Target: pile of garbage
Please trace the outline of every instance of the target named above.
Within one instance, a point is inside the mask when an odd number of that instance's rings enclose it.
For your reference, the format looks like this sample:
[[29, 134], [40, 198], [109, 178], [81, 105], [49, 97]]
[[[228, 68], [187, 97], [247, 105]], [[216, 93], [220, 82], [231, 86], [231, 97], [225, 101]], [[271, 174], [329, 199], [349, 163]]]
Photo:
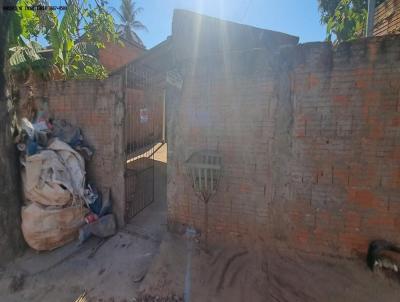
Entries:
[[20, 152], [21, 174], [24, 194], [24, 204], [21, 211], [22, 221], [22, 231], [25, 239], [29, 246], [38, 251], [52, 250], [65, 244], [77, 238], [82, 242], [92, 235], [104, 237], [113, 235], [116, 230], [115, 218], [111, 213], [111, 203], [109, 189], [105, 189], [103, 193], [98, 192], [94, 186], [86, 183], [85, 161], [91, 160], [93, 153], [92, 149], [84, 144], [83, 137], [80, 129], [63, 120], [52, 120], [47, 118], [39, 117], [33, 123], [24, 117], [20, 122], [21, 129], [16, 141], [17, 147]]

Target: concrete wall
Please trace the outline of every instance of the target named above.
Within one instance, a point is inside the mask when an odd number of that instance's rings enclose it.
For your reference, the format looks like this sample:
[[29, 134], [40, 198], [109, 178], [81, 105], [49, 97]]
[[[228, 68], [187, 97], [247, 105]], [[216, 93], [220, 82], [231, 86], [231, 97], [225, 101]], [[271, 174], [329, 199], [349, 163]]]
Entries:
[[25, 246], [20, 227], [21, 221], [20, 215], [21, 199], [21, 194], [19, 187], [18, 159], [15, 153], [17, 153], [10, 130], [11, 126], [11, 119], [8, 113], [7, 103], [2, 92], [0, 98], [0, 168], [2, 175], [0, 179], [0, 264], [3, 264], [20, 254], [23, 250]]
[[21, 198], [18, 188], [18, 161], [11, 131], [12, 119], [12, 114], [10, 114], [9, 102], [6, 97], [6, 77], [4, 67], [6, 65], [7, 41], [8, 26], [11, 21], [12, 14], [5, 14], [6, 10], [0, 9], [0, 169], [1, 173], [0, 184], [0, 265], [16, 256], [22, 251], [24, 244], [22, 234], [20, 230], [20, 204]]
[[[121, 76], [113, 76], [103, 81], [90, 80], [74, 81], [59, 81], [45, 82], [37, 85], [34, 91], [35, 99], [40, 102], [44, 97], [48, 102], [51, 116], [58, 119], [64, 119], [81, 128], [85, 140], [95, 151], [93, 159], [87, 164], [87, 179], [92, 182], [100, 189], [107, 187], [111, 188], [114, 212], [116, 213], [119, 224], [123, 224], [125, 204], [124, 171], [125, 162], [124, 137], [124, 129], [125, 107]], [[26, 91], [22, 90], [22, 100]]]
[[192, 152], [203, 149], [219, 150], [223, 157], [223, 177], [218, 193], [209, 203], [209, 228], [211, 237], [228, 241], [283, 240], [295, 248], [313, 252], [350, 256], [366, 252], [369, 241], [378, 238], [399, 241], [398, 233], [400, 208], [400, 109], [399, 100], [400, 38], [376, 38], [343, 44], [335, 51], [329, 44], [315, 43], [283, 48], [277, 55], [263, 51], [254, 51], [215, 55], [184, 64], [184, 87], [181, 93], [168, 98], [168, 217], [170, 225], [188, 224], [202, 229], [204, 205], [195, 198], [184, 164]]
[[387, 0], [380, 4], [377, 8], [375, 14], [375, 19], [374, 32], [373, 32], [375, 36], [381, 36], [391, 34], [396, 34], [400, 33], [400, 0]]
[[0, 169], [1, 173], [0, 184], [0, 264], [2, 264], [18, 255], [24, 247], [24, 243], [20, 227], [21, 221], [19, 213], [21, 200], [20, 192], [18, 189], [19, 180], [18, 169], [18, 161], [11, 131], [12, 119], [12, 114], [9, 114], [9, 102], [6, 97], [6, 79], [5, 70], [6, 58], [8, 25], [11, 20], [12, 15], [4, 12], [6, 11], [0, 8]]

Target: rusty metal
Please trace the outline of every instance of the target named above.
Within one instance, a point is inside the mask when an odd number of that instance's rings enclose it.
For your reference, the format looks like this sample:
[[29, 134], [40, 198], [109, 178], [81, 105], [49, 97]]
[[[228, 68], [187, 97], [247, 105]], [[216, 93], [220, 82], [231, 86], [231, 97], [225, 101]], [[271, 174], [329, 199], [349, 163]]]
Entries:
[[212, 195], [216, 193], [221, 175], [222, 164], [222, 160], [221, 155], [217, 152], [208, 150], [196, 152], [190, 156], [190, 157], [186, 162], [186, 166], [188, 167], [192, 182], [193, 188], [197, 194], [200, 194], [204, 199], [208, 199]]
[[205, 151], [194, 152], [186, 162], [187, 167], [194, 191], [197, 195], [205, 204], [204, 221], [204, 240], [206, 251], [208, 248], [208, 203], [212, 196], [217, 192], [221, 177], [222, 177], [222, 157], [217, 151], [203, 150]]
[[125, 218], [127, 222], [154, 201], [155, 174], [154, 153], [159, 139], [155, 134], [154, 130], [156, 121], [154, 117], [154, 102], [150, 102], [147, 98], [148, 92], [152, 89], [151, 84], [151, 71], [144, 66], [138, 66], [132, 63], [125, 66], [125, 68], [122, 72], [125, 78], [125, 104], [126, 108], [125, 129], [125, 148], [126, 155], [125, 178], [125, 193], [126, 199]]

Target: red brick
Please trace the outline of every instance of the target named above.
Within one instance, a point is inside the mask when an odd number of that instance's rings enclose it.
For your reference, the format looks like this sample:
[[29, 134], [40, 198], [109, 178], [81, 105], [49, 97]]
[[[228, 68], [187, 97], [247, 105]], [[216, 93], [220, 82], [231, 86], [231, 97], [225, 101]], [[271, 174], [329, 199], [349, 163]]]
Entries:
[[336, 104], [343, 106], [348, 106], [350, 101], [350, 100], [349, 96], [345, 95], [338, 95], [333, 97], [333, 103]]
[[361, 226], [361, 215], [358, 213], [354, 211], [347, 211], [349, 212], [345, 212], [345, 225], [346, 229], [353, 229], [358, 231]]
[[[210, 141], [223, 153], [224, 168], [223, 179], [228, 183], [218, 195], [219, 209], [215, 208], [210, 223], [216, 225], [221, 232], [241, 234], [247, 236], [254, 232], [285, 238], [294, 246], [301, 249], [349, 256], [356, 252], [365, 253], [370, 240], [381, 236], [393, 240], [400, 224], [396, 218], [400, 212], [400, 205], [390, 199], [393, 194], [393, 200], [398, 196], [399, 184], [400, 145], [398, 141], [398, 86], [399, 78], [397, 70], [400, 66], [398, 59], [390, 61], [393, 53], [398, 53], [398, 43], [386, 43], [384, 39], [349, 42], [351, 51], [330, 50], [325, 52], [322, 46], [299, 46], [299, 62], [295, 61], [293, 70], [289, 70], [291, 83], [278, 82], [280, 73], [265, 71], [268, 75], [260, 80], [257, 75], [230, 74], [207, 72], [202, 75], [185, 78], [185, 88], [182, 94], [175, 135], [177, 144], [170, 146], [176, 160], [183, 163], [190, 150], [210, 147]], [[196, 121], [194, 113], [201, 109], [210, 113], [210, 125], [205, 125], [194, 132], [190, 129]], [[174, 193], [168, 196], [171, 203], [183, 193], [188, 201], [194, 198], [189, 191], [182, 191], [178, 186], [167, 189]], [[282, 89], [292, 98], [286, 99], [277, 95]], [[169, 177], [174, 179], [186, 176], [175, 171]], [[383, 46], [387, 47], [384, 54], [380, 50]], [[177, 209], [177, 219], [182, 215]], [[207, 85], [211, 78], [214, 85]], [[286, 115], [280, 115], [283, 108]], [[360, 55], [365, 50], [367, 55]]]
[[348, 188], [348, 194], [349, 202], [355, 204], [355, 205], [365, 209], [372, 208], [370, 209], [384, 207], [385, 205], [384, 201], [380, 200], [376, 197], [372, 191], [365, 189], [360, 189]]

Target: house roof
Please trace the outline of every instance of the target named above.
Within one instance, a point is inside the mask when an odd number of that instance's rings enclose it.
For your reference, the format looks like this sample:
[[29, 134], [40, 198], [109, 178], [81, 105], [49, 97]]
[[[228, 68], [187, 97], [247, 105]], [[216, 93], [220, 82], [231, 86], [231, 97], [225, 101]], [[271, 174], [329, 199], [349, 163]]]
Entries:
[[197, 55], [197, 57], [215, 52], [235, 51], [255, 49], [268, 49], [272, 51], [286, 45], [297, 45], [299, 41], [298, 37], [283, 33], [241, 24], [203, 15], [185, 10], [174, 10], [172, 29], [172, 37], [175, 48], [176, 56], [181, 59], [189, 58]]
[[154, 71], [158, 71], [159, 72], [168, 70], [168, 67], [171, 61], [165, 58], [170, 58], [172, 42], [171, 36], [166, 39], [152, 48], [144, 52], [137, 58], [128, 63], [112, 72], [112, 74], [117, 73], [124, 69], [126, 65], [133, 64], [137, 66], [145, 66], [150, 69]]
[[129, 44], [131, 45], [145, 50], [146, 48], [142, 43], [138, 37], [136, 33], [134, 33], [134, 37], [137, 39], [135, 41], [131, 41], [125, 38], [124, 38], [122, 34], [120, 34], [120, 38], [125, 44]]
[[197, 57], [207, 56], [214, 53], [238, 51], [244, 51], [256, 49], [262, 49], [273, 52], [284, 46], [297, 45], [299, 41], [298, 37], [278, 32], [222, 20], [188, 11], [184, 10], [175, 10], [172, 25], [172, 35], [162, 42], [150, 49], [146, 51], [140, 56], [112, 73], [117, 73], [123, 70], [126, 65], [133, 64], [138, 68], [143, 67], [158, 73], [166, 72], [176, 63], [180, 61]]

